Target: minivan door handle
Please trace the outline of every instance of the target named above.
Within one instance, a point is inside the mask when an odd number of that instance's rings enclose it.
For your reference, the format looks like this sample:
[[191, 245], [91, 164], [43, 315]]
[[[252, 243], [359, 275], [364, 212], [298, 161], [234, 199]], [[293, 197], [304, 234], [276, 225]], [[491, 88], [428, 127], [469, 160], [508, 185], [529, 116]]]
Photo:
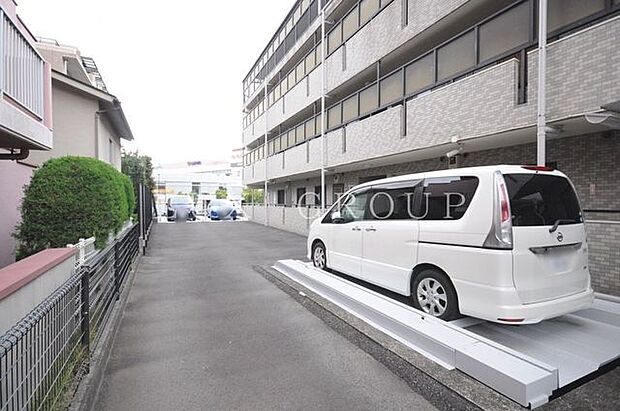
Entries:
[[373, 227], [369, 227], [364, 230], [368, 232], [373, 232], [378, 231]]

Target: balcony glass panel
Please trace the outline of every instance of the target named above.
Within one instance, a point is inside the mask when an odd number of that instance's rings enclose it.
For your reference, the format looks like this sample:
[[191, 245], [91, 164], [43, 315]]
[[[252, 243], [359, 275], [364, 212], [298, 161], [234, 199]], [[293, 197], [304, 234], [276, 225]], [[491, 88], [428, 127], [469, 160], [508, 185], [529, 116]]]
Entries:
[[339, 23], [328, 35], [328, 49], [327, 53], [330, 54], [338, 48], [342, 43], [342, 25]]
[[306, 138], [305, 133], [305, 129], [304, 124], [302, 124], [296, 128], [296, 142], [297, 144], [303, 142], [305, 139]]
[[475, 38], [474, 31], [472, 30], [437, 50], [438, 66], [438, 80], [443, 80], [475, 66]]
[[359, 99], [360, 97], [360, 115], [366, 114], [378, 108], [378, 98], [377, 87], [378, 86], [374, 85], [360, 92]]
[[288, 80], [288, 86], [289, 90], [293, 88], [293, 87], [296, 83], [296, 75], [294, 70], [289, 73], [287, 78]]
[[295, 129], [290, 129], [287, 134], [288, 142], [288, 147], [291, 147], [295, 145], [296, 143]]
[[375, 14], [380, 8], [380, 0], [363, 0], [360, 4], [360, 24], [362, 25], [369, 21]]
[[350, 38], [356, 31], [359, 27], [359, 10], [357, 6], [352, 9], [352, 10], [343, 20], [343, 37], [344, 41]]
[[328, 119], [328, 123], [327, 128], [332, 128], [336, 127], [341, 124], [342, 124], [342, 106], [341, 104], [337, 104], [337, 105], [329, 109], [327, 115]]
[[310, 138], [315, 136], [316, 134], [316, 122], [314, 118], [312, 118], [312, 119], [306, 122], [305, 125], [305, 132], [306, 138]]
[[285, 95], [289, 88], [288, 83], [288, 82], [287, 78], [284, 78], [280, 84], [281, 91], [281, 95]]
[[402, 73], [400, 70], [386, 78], [380, 82], [380, 105], [382, 106], [398, 100], [403, 97], [403, 82]]
[[314, 51], [312, 51], [306, 56], [305, 60], [306, 68], [306, 72], [309, 73], [313, 70], [316, 64], [316, 56]]
[[549, 0], [548, 5], [548, 32], [552, 32], [560, 28], [568, 25], [605, 9], [605, 0]]
[[304, 61], [303, 61], [299, 63], [296, 68], [296, 75], [297, 81], [301, 81], [305, 75], [305, 70]]
[[406, 94], [411, 94], [431, 85], [434, 81], [434, 54], [430, 52], [427, 56], [423, 57], [405, 68], [405, 72]]
[[530, 23], [530, 6], [528, 1], [515, 7], [479, 27], [479, 51], [480, 61], [485, 61], [517, 47], [525, 44], [529, 41]]
[[356, 94], [343, 102], [343, 122], [349, 121], [357, 117], [359, 114], [358, 106], [359, 108], [358, 99], [358, 95]]

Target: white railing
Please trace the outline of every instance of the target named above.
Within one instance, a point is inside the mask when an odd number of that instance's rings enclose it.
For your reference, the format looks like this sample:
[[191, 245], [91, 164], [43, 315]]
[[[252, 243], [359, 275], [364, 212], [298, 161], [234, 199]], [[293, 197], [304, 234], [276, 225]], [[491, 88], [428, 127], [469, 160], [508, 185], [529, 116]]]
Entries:
[[29, 43], [5, 13], [1, 12], [0, 25], [0, 56], [2, 60], [0, 67], [1, 72], [0, 79], [3, 93], [7, 95], [41, 119], [43, 119], [44, 111], [44, 61], [38, 53]]
[[86, 260], [96, 253], [95, 242], [95, 237], [91, 237], [87, 239], [80, 238], [76, 244], [68, 244], [67, 247], [70, 248], [77, 248], [78, 252], [76, 258], [75, 265], [76, 269], [80, 267], [84, 264]]

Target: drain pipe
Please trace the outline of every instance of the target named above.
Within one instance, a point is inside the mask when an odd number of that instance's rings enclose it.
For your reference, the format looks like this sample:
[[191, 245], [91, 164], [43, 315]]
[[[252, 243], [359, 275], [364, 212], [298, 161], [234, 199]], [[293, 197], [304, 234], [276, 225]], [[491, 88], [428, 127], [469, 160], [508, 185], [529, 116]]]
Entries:
[[29, 155], [29, 149], [23, 148], [22, 147], [18, 153], [16, 153], [12, 150], [11, 149], [11, 153], [0, 153], [0, 160], [9, 160], [16, 161], [25, 160]]
[[326, 29], [325, 24], [325, 7], [323, 0], [319, 0], [318, 5], [319, 11], [321, 18], [321, 117], [321, 142], [320, 146], [321, 150], [321, 199], [320, 197], [321, 205], [321, 213], [325, 212], [326, 189], [325, 185], [326, 181], [325, 158], [325, 105], [326, 101], [325, 97], [326, 91], [326, 75], [325, 58], [326, 42], [325, 33]]
[[546, 166], [546, 66], [547, 44], [547, 0], [539, 0], [539, 19], [538, 24], [539, 28], [538, 39], [539, 44], [538, 51], [538, 91], [537, 95], [538, 99], [537, 118], [537, 166]]

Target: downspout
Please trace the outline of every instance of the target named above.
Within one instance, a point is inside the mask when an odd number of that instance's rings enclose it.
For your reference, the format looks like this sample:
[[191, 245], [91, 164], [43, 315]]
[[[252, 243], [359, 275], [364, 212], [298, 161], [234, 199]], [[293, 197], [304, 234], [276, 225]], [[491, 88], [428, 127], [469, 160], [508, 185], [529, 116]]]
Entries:
[[539, 44], [538, 51], [538, 91], [537, 96], [538, 100], [537, 117], [537, 166], [546, 166], [546, 65], [547, 43], [547, 0], [539, 0], [539, 13], [538, 28], [539, 26], [538, 39]]
[[101, 111], [97, 111], [95, 114], [95, 158], [99, 160], [100, 160], [99, 155], [99, 133], [100, 115]]
[[23, 148], [22, 147], [18, 153], [16, 153], [12, 150], [11, 149], [11, 153], [0, 153], [0, 160], [5, 160], [18, 161], [25, 160], [29, 155], [29, 149]]

